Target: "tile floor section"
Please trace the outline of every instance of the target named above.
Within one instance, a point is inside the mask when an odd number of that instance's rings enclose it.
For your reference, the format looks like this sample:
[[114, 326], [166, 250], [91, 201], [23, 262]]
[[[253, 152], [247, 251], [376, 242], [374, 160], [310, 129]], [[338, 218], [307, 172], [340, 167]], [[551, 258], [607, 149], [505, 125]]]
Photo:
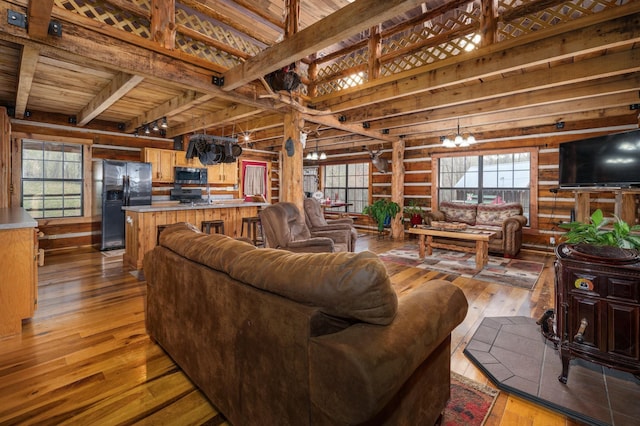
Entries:
[[465, 355], [489, 377], [499, 389], [516, 395], [591, 425], [612, 425], [617, 426], [638, 425], [640, 417], [640, 381], [632, 375], [578, 359], [571, 360], [567, 385], [560, 383], [557, 378], [562, 369], [559, 351], [555, 349], [553, 344], [542, 337], [539, 326], [535, 324], [535, 319], [524, 317], [487, 317], [482, 322], [478, 329], [464, 350]]

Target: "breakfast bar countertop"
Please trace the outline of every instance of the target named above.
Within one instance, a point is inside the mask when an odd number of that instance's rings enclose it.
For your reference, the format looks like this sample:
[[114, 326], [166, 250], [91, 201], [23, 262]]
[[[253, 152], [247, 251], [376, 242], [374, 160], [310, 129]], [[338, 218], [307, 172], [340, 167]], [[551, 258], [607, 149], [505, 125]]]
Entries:
[[14, 207], [10, 208], [0, 208], [0, 230], [24, 228], [33, 228], [38, 226], [38, 222], [30, 216], [24, 208], [20, 207]]
[[269, 203], [257, 202], [247, 202], [240, 200], [221, 200], [219, 201], [213, 200], [211, 204], [205, 203], [181, 203], [177, 204], [173, 203], [159, 203], [150, 205], [132, 206], [123, 206], [121, 210], [142, 213], [153, 212], [174, 211], [185, 210], [208, 209], [233, 208], [240, 207], [264, 207], [269, 205]]

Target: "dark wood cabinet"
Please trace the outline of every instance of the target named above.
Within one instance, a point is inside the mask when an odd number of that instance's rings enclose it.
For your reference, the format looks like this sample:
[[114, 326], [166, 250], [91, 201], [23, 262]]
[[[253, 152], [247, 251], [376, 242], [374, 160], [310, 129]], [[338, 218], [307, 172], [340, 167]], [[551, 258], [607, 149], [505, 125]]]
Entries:
[[569, 362], [572, 357], [578, 357], [607, 366], [636, 374], [640, 373], [640, 260], [633, 254], [611, 258], [603, 258], [580, 252], [577, 246], [562, 244], [556, 248], [555, 279], [557, 326], [562, 362], [562, 373], [559, 380], [566, 384], [569, 370]]

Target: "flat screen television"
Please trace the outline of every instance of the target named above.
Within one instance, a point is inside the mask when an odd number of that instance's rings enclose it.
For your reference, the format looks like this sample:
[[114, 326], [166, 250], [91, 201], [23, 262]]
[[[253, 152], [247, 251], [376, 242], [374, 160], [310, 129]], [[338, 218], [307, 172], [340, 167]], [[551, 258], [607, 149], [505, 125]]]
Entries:
[[626, 132], [606, 135], [559, 144], [559, 187], [640, 187], [640, 129]]

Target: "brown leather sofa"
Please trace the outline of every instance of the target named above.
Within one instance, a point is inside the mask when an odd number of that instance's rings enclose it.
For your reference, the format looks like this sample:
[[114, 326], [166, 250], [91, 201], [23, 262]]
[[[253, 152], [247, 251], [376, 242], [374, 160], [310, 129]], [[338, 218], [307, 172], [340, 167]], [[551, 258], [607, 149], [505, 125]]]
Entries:
[[338, 230], [348, 230], [350, 235], [349, 247], [348, 251], [355, 251], [357, 236], [357, 231], [353, 225], [353, 219], [349, 218], [342, 218], [330, 220], [325, 219], [320, 202], [313, 198], [306, 198], [303, 202], [305, 217], [305, 222], [311, 233], [312, 232], [318, 232]]
[[350, 251], [351, 235], [349, 230], [341, 229], [322, 230], [312, 232], [307, 226], [304, 218], [295, 204], [287, 202], [280, 202], [266, 207], [259, 212], [265, 247], [283, 249], [296, 252], [333, 252]]
[[257, 247], [219, 234], [204, 234], [186, 224], [169, 226], [161, 235], [159, 245], [145, 255], [144, 272], [147, 283], [146, 326], [150, 337], [157, 342], [234, 426], [255, 425], [431, 425], [439, 418], [450, 396], [450, 333], [466, 316], [467, 302], [461, 290], [450, 282], [439, 280], [427, 281], [409, 291], [396, 294], [383, 264], [373, 252], [299, 253]]
[[[508, 258], [516, 256], [522, 247], [522, 231], [527, 222], [527, 218], [523, 214], [522, 204], [516, 203], [488, 204], [468, 204], [459, 202], [442, 201], [438, 210], [425, 213], [425, 222], [428, 226], [434, 221], [457, 222], [464, 223], [476, 229], [488, 230], [496, 233], [496, 237], [489, 242], [489, 252], [500, 254]], [[465, 241], [455, 240], [455, 244], [470, 245]], [[439, 241], [444, 239], [438, 237]]]

